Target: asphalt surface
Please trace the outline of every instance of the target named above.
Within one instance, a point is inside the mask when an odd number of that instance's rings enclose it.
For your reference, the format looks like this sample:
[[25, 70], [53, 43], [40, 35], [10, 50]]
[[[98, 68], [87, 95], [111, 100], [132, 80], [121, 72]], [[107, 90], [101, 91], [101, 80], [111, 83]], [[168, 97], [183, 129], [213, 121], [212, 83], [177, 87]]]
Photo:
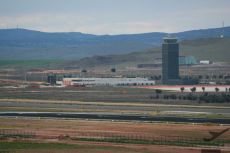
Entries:
[[133, 121], [138, 121], [157, 122], [174, 122], [193, 123], [206, 123], [225, 124], [230, 124], [230, 119], [221, 119], [201, 118], [191, 118], [179, 117], [163, 116], [165, 117], [159, 116], [137, 115], [123, 114], [125, 115], [115, 114], [105, 114], [81, 113], [69, 113], [49, 112], [4, 112], [0, 112], [0, 116], [3, 117], [30, 117], [49, 118], [55, 118], [74, 119], [86, 119], [105, 120], [114, 120]]
[[79, 109], [83, 110], [86, 109], [99, 111], [102, 110], [102, 111], [106, 110], [107, 112], [116, 111], [147, 111], [145, 112], [158, 111], [165, 113], [164, 112], [172, 114], [176, 113], [177, 114], [217, 114], [230, 115], [230, 112], [228, 108], [222, 108], [206, 107], [208, 108], [200, 107], [194, 107], [196, 108], [188, 107], [181, 107], [180, 105], [172, 107], [171, 105], [157, 106], [139, 106], [111, 105], [98, 105], [97, 103], [93, 104], [66, 104], [62, 103], [57, 104], [47, 103], [39, 103], [15, 102], [0, 102], [0, 107], [18, 107], [23, 108], [42, 109], [55, 109], [59, 110], [72, 109]]

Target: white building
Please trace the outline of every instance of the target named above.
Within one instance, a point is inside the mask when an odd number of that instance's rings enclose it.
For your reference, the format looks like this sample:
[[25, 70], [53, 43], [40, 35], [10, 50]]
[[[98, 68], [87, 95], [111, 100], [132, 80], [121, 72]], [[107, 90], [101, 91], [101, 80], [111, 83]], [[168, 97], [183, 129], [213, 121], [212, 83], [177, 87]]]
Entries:
[[200, 63], [201, 64], [207, 65], [213, 63], [211, 61], [207, 60], [201, 60]]
[[151, 85], [155, 85], [155, 81], [154, 80], [150, 80], [147, 78], [63, 78], [62, 85], [67, 86], [88, 86], [86, 85], [95, 86], [137, 86], [144, 85], [142, 86]]

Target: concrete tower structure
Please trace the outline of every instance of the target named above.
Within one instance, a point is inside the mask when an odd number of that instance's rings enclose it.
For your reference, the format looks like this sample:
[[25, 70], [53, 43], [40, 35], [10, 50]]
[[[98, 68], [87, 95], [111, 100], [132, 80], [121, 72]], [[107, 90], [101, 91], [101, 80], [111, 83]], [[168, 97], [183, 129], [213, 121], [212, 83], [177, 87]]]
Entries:
[[177, 38], [170, 37], [166, 37], [162, 39], [164, 40], [164, 41], [162, 45], [162, 83], [165, 84], [180, 84], [181, 82], [179, 79], [179, 45], [177, 41]]

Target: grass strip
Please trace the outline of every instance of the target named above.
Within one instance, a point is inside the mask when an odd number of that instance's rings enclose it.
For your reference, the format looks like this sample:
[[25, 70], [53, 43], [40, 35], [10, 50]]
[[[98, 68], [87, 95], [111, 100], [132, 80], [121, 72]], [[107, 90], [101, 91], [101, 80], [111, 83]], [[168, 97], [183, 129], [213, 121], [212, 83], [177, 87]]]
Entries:
[[199, 140], [201, 141], [177, 141], [161, 140], [163, 141], [157, 140], [144, 140], [136, 139], [118, 138], [77, 138], [74, 140], [87, 141], [105, 142], [121, 143], [138, 144], [145, 144], [160, 145], [164, 145], [181, 146], [191, 147], [203, 145], [206, 146], [224, 146], [224, 143], [230, 143], [226, 141], [214, 141], [210, 142]]

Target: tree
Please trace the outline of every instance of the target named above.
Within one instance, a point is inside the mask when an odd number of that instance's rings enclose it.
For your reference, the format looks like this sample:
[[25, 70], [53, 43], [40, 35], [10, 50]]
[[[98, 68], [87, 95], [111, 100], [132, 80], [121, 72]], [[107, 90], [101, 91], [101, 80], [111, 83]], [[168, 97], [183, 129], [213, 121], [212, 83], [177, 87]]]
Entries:
[[161, 89], [157, 89], [155, 90], [156, 94], [161, 94], [162, 92], [162, 90]]
[[202, 87], [203, 92], [205, 92], [205, 87]]
[[186, 88], [182, 87], [180, 88], [181, 92], [184, 92], [184, 89]]
[[196, 92], [196, 87], [194, 87], [190, 89], [192, 93], [193, 92]]
[[80, 72], [87, 73], [87, 71], [88, 70], [84, 69]]
[[219, 79], [223, 79], [223, 75], [219, 75]]
[[[197, 97], [194, 95], [190, 93], [188, 94], [186, 99], [189, 100], [194, 100], [192, 101], [197, 100]], [[191, 87], [191, 89], [192, 89], [192, 88]]]
[[157, 89], [155, 90], [156, 94], [156, 98], [158, 99], [159, 98], [159, 94], [163, 93], [162, 92], [162, 90], [161, 89]]
[[173, 100], [177, 99], [177, 96], [174, 94], [170, 95], [169, 96], [170, 99], [175, 99]]
[[215, 79], [218, 77], [216, 75], [212, 75], [212, 78]]
[[199, 75], [198, 78], [201, 79], [204, 77], [201, 75]]
[[115, 73], [116, 72], [116, 68], [112, 68], [111, 71], [111, 72]]
[[162, 76], [160, 74], [158, 77], [160, 81], [162, 77]]
[[159, 76], [154, 76], [154, 80], [160, 80]]
[[219, 88], [216, 87], [215, 90], [217, 92], [219, 92]]

